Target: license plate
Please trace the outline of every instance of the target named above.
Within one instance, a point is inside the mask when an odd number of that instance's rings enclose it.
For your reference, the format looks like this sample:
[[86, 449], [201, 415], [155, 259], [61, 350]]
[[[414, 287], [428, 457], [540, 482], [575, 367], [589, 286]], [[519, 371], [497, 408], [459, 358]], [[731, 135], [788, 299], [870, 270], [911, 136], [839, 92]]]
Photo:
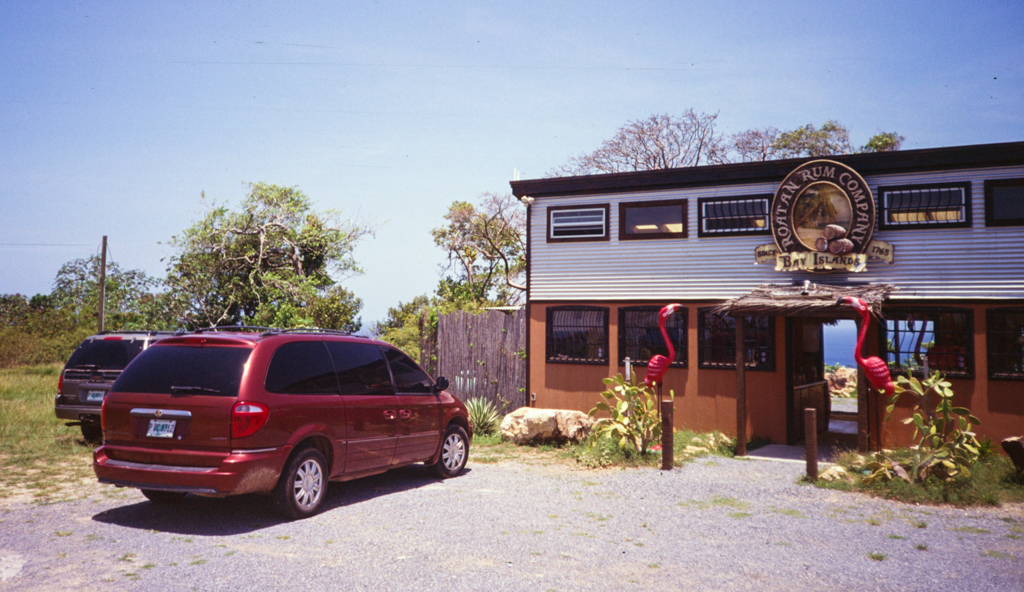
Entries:
[[176, 420], [155, 419], [151, 419], [148, 426], [147, 437], [168, 438], [173, 437], [176, 423]]
[[105, 399], [106, 391], [87, 391], [86, 402], [101, 402]]

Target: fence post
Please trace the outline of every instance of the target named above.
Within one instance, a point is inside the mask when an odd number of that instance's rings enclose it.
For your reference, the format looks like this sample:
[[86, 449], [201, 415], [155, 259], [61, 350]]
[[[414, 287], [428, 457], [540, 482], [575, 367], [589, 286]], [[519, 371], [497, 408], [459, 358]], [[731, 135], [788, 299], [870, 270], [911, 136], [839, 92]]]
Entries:
[[805, 436], [806, 450], [807, 476], [813, 480], [818, 480], [818, 457], [816, 408], [805, 408]]

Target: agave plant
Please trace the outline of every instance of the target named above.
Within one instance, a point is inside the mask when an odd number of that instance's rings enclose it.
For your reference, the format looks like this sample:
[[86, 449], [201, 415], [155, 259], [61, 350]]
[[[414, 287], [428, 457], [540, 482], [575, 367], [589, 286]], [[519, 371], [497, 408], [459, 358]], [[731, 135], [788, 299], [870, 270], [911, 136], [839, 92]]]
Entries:
[[499, 428], [502, 418], [491, 401], [483, 398], [475, 397], [465, 401], [470, 421], [472, 423], [474, 431], [483, 434], [490, 434], [495, 432]]

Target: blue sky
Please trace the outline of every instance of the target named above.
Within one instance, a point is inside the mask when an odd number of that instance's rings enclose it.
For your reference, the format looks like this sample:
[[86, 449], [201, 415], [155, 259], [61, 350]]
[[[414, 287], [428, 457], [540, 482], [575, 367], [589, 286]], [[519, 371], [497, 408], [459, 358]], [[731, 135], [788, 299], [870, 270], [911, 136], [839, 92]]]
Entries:
[[481, 192], [507, 192], [515, 168], [524, 179], [542, 176], [574, 155], [592, 150], [624, 123], [656, 113], [717, 112], [719, 129], [730, 133], [770, 125], [784, 130], [833, 118], [847, 126], [857, 146], [879, 131], [899, 131], [908, 149], [1024, 140], [1024, 2], [549, 2], [408, 2], [348, 0], [341, 2], [3, 2], [0, 10], [0, 293], [47, 294], [62, 263], [98, 253], [102, 235], [108, 235], [111, 257], [121, 265], [162, 278], [171, 251], [165, 243], [206, 212], [200, 194], [237, 205], [250, 181], [300, 187], [321, 208], [382, 225], [376, 237], [362, 241], [355, 252], [366, 273], [343, 283], [364, 300], [363, 325], [384, 317], [388, 307], [435, 289], [444, 255], [429, 236], [453, 200], [473, 201]]

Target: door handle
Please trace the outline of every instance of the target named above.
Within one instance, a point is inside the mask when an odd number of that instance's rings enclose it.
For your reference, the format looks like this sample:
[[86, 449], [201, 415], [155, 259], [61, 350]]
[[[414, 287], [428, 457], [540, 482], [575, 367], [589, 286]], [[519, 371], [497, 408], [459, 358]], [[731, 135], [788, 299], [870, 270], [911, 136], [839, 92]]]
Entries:
[[405, 419], [411, 418], [412, 412], [411, 414], [411, 410], [407, 409], [403, 409], [399, 411], [399, 417]]
[[385, 420], [395, 420], [397, 416], [397, 414], [395, 410], [385, 410], [383, 413]]

